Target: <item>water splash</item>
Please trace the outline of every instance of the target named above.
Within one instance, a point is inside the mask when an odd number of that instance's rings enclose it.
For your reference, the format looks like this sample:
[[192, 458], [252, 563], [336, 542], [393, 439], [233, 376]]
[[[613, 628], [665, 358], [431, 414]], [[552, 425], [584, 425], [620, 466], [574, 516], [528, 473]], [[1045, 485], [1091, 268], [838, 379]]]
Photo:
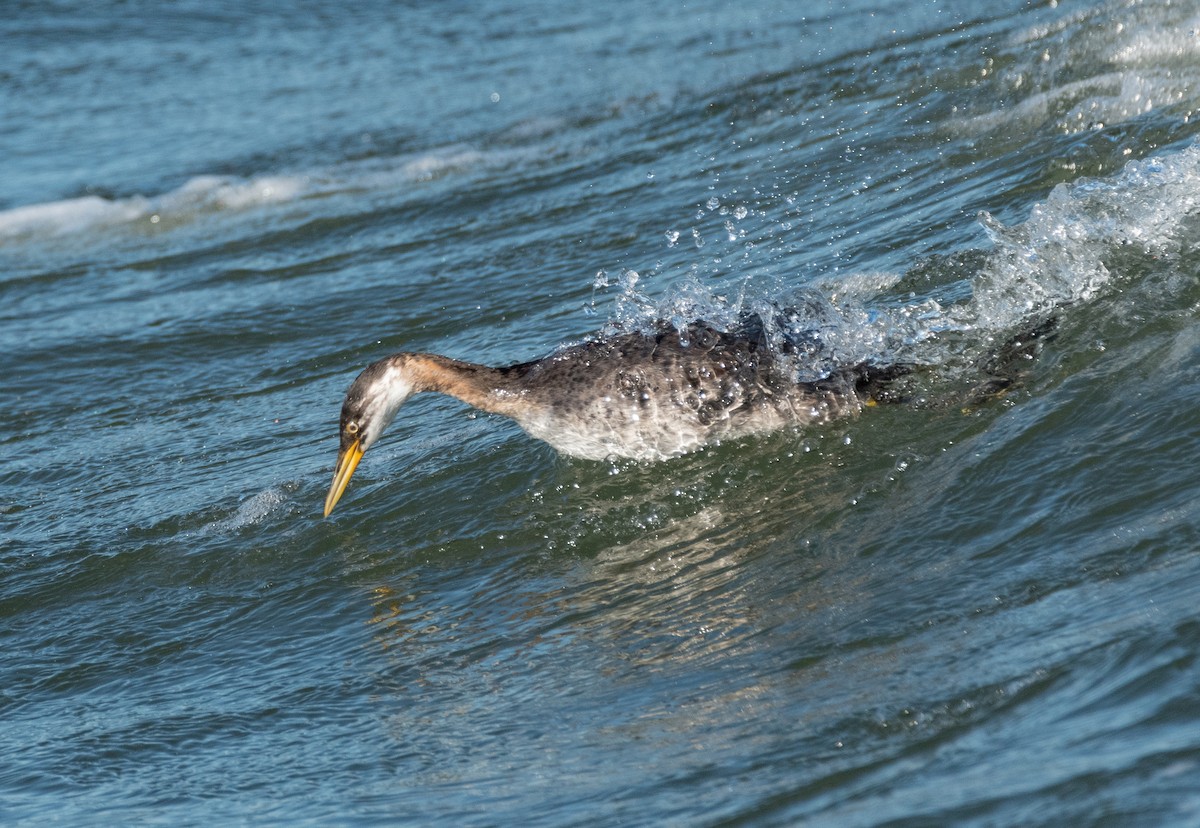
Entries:
[[639, 273], [624, 271], [607, 331], [650, 330], [666, 322], [682, 332], [692, 320], [702, 319], [725, 331], [743, 330], [752, 319], [775, 350], [794, 352], [797, 378], [809, 381], [862, 362], [948, 366], [976, 363], [996, 344], [1077, 306], [1102, 300], [1147, 271], [1171, 266], [1185, 249], [1200, 247], [1200, 147], [1193, 146], [1176, 153], [1128, 163], [1120, 173], [1105, 179], [1082, 179], [1058, 186], [1018, 225], [1006, 226], [985, 212], [979, 218], [994, 248], [978, 252], [978, 264], [968, 273], [921, 295], [911, 289], [916, 274], [938, 269], [937, 262], [922, 261], [905, 273], [863, 272], [814, 281], [799, 289], [778, 278], [744, 278], [718, 283], [703, 280], [693, 271], [656, 300], [648, 297]]
[[1150, 267], [1161, 267], [1177, 258], [1184, 246], [1196, 244], [1195, 221], [1200, 201], [1200, 147], [1192, 146], [1175, 155], [1130, 162], [1120, 174], [1108, 179], [1084, 179], [1054, 188], [1047, 200], [1033, 207], [1029, 220], [1008, 228], [985, 213], [980, 218], [996, 249], [974, 281], [973, 303], [961, 317], [985, 328], [1001, 330], [1078, 303], [1094, 301]]
[[240, 504], [234, 514], [228, 517], [208, 523], [200, 531], [200, 535], [217, 534], [229, 534], [261, 523], [279, 510], [288, 499], [288, 489], [283, 486], [274, 486], [252, 496]]

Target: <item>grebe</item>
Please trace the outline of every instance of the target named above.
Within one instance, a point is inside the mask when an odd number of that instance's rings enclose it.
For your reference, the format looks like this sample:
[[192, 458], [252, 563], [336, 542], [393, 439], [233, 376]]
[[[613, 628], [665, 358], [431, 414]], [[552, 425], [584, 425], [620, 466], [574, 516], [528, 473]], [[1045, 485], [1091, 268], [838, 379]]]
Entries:
[[625, 333], [560, 349], [541, 359], [497, 369], [427, 353], [398, 353], [371, 364], [351, 383], [340, 416], [340, 446], [332, 483], [323, 508], [328, 517], [342, 495], [364, 452], [377, 441], [403, 404], [411, 395], [429, 390], [450, 395], [478, 409], [511, 417], [531, 436], [543, 440], [565, 455], [588, 459], [623, 458], [659, 460], [683, 454], [716, 441], [826, 421], [860, 411], [886, 381], [910, 370], [903, 366], [875, 366], [865, 362], [811, 383], [794, 379], [795, 348], [770, 349], [759, 318], [732, 333], [722, 331], [705, 322], [694, 322], [681, 331], [663, 322], [649, 333]]

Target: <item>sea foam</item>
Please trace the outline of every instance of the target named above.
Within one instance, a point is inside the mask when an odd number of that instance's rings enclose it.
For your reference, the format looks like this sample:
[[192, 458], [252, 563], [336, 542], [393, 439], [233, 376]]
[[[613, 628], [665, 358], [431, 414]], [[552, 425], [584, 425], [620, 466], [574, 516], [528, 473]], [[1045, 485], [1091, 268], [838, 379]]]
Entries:
[[508, 163], [515, 151], [507, 150], [483, 151], [457, 144], [415, 153], [337, 163], [322, 169], [292, 173], [267, 173], [245, 177], [226, 175], [201, 175], [192, 177], [176, 188], [157, 195], [135, 195], [113, 198], [90, 195], [0, 210], [0, 242], [33, 238], [57, 238], [82, 233], [177, 224], [209, 215], [291, 204], [299, 201], [350, 192], [378, 192], [429, 181], [451, 174]]

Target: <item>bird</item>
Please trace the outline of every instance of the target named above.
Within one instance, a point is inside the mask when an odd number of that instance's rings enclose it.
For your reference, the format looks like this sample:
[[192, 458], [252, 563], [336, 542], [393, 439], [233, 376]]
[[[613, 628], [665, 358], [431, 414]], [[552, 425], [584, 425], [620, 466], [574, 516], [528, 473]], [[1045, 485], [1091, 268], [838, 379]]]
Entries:
[[344, 399], [339, 422], [339, 448], [332, 481], [323, 509], [327, 518], [341, 498], [364, 453], [379, 439], [404, 403], [414, 394], [431, 391], [449, 395], [479, 410], [510, 417], [526, 432], [570, 457], [597, 460], [624, 458], [642, 461], [662, 461], [720, 441], [824, 422], [860, 412], [888, 382], [910, 369], [903, 365], [883, 366], [862, 362], [811, 381], [799, 380], [795, 362], [806, 351], [787, 339], [772, 347], [759, 314], [754, 314], [725, 330], [701, 319], [679, 327], [661, 320], [640, 330], [618, 332], [561, 347], [539, 359], [498, 368], [429, 353], [399, 352], [372, 363], [355, 378]]

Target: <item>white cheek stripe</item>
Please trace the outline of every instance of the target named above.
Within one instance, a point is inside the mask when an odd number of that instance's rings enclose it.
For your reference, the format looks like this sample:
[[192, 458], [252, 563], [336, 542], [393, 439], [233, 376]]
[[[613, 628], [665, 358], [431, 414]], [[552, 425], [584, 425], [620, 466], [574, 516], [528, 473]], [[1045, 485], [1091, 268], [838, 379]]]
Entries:
[[364, 451], [376, 441], [390, 424], [405, 401], [412, 395], [413, 389], [405, 371], [394, 366], [389, 366], [384, 374], [374, 387], [364, 408], [365, 418], [362, 446]]

